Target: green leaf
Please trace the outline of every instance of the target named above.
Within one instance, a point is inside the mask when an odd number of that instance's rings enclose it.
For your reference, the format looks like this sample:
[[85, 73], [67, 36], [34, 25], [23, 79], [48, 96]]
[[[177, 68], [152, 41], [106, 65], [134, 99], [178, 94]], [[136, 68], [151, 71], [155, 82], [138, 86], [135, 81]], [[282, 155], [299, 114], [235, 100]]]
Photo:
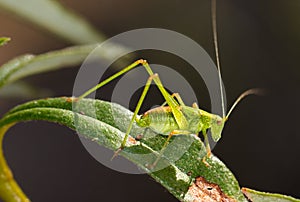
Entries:
[[20, 56], [12, 60], [1, 66], [0, 71], [0, 87], [6, 84], [19, 79], [23, 78], [23, 77], [43, 72], [60, 68], [68, 67], [74, 65], [80, 64], [86, 57], [97, 45], [86, 45], [84, 46], [77, 46], [56, 51], [52, 51], [44, 54], [38, 55], [37, 56], [28, 54], [26, 55]]
[[6, 37], [0, 37], [0, 46], [3, 46], [4, 45], [11, 40], [10, 38]]
[[[59, 69], [81, 64], [85, 60], [89, 53], [95, 49], [99, 44], [92, 44], [94, 45], [89, 45], [75, 46], [38, 55], [31, 55], [29, 54], [21, 56], [11, 60], [5, 64], [0, 67], [0, 88], [5, 85], [9, 83], [31, 75], [40, 73]], [[121, 46], [112, 46], [112, 49], [107, 49], [107, 51], [101, 50], [96, 52], [92, 55], [104, 60], [112, 58], [116, 54], [123, 50]], [[123, 64], [122, 61], [118, 64]]]
[[51, 32], [73, 43], [78, 44], [83, 44], [99, 42], [104, 41], [106, 37], [100, 33], [89, 23], [84, 19], [80, 16], [69, 10], [65, 8], [56, 1], [54, 0], [28, 0], [24, 1], [14, 0], [0, 0], [0, 8], [9, 12], [21, 18], [33, 23], [38, 26]]
[[292, 197], [279, 194], [277, 194], [262, 192], [257, 191], [247, 188], [242, 188], [242, 190], [246, 197], [252, 202], [300, 202], [300, 200], [296, 199]]
[[[239, 201], [246, 201], [234, 176], [230, 171], [218, 158], [213, 155], [207, 160], [209, 166], [205, 165], [201, 159], [206, 155], [205, 147], [199, 138], [193, 135], [185, 135], [173, 137], [172, 142], [180, 139], [180, 144], [173, 148], [165, 150], [163, 157], [157, 166], [161, 166], [168, 165], [162, 169], [152, 172], [148, 165], [156, 159], [163, 144], [165, 143], [166, 137], [158, 135], [149, 130], [144, 129], [134, 125], [131, 135], [124, 150], [121, 154], [147, 172], [158, 182], [162, 184], [166, 189], [181, 201], [194, 201], [196, 196], [191, 188], [195, 179], [201, 177], [205, 179], [205, 183], [215, 187], [226, 197]], [[75, 130], [88, 139], [95, 141], [99, 144], [113, 150], [117, 150], [123, 139], [127, 127], [133, 113], [120, 106], [120, 105], [99, 100], [85, 99], [75, 103], [75, 111], [72, 110], [73, 98], [62, 97], [38, 100], [29, 102], [16, 107], [6, 114], [0, 121], [0, 128], [12, 123], [23, 121], [38, 120], [42, 120], [54, 122], [64, 125]], [[184, 149], [185, 153], [177, 161], [171, 161], [178, 157], [178, 150]], [[139, 141], [131, 138], [143, 133], [144, 137]], [[151, 154], [148, 159], [136, 154]], [[191, 142], [187, 145], [183, 143]]]

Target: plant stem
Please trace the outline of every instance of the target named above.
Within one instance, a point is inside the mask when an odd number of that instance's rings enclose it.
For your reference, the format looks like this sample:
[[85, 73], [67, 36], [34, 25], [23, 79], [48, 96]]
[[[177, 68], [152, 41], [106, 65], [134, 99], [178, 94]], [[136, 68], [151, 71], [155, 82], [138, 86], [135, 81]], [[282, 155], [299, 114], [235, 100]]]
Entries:
[[7, 125], [0, 128], [0, 174], [1, 172], [0, 179], [0, 198], [4, 200], [6, 202], [17, 202], [15, 201], [22, 202], [31, 202], [28, 198], [23, 192], [15, 180], [14, 181], [13, 175], [9, 167], [8, 166], [3, 154], [3, 149], [2, 145], [4, 135], [9, 128], [15, 124], [16, 123], [12, 123]]

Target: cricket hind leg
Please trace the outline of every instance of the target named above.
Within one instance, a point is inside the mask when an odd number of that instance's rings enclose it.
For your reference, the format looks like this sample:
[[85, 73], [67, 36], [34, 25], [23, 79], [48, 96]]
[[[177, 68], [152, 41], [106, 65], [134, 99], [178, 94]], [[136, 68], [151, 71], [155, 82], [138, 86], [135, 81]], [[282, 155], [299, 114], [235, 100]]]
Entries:
[[[124, 74], [133, 69], [141, 65], [143, 66], [150, 76], [154, 75], [153, 71], [152, 70], [147, 61], [143, 59], [138, 59], [140, 60], [137, 60], [133, 63], [129, 65], [120, 71], [116, 73], [111, 76], [85, 92], [81, 95], [79, 96], [77, 100], [80, 100], [84, 98], [93, 92], [112, 81], [113, 80]], [[153, 78], [154, 81], [157, 86], [165, 98], [168, 103], [168, 104], [173, 105], [175, 106], [176, 104], [178, 105], [174, 98], [171, 97], [169, 93], [165, 90], [161, 81], [158, 76], [155, 78]]]
[[157, 74], [154, 74], [147, 61], [143, 59], [141, 59], [136, 61], [110, 77], [101, 82], [84, 93], [80, 96], [78, 97], [78, 101], [84, 98], [90, 94], [108, 83], [113, 80], [129, 71], [134, 68], [140, 65], [142, 65], [146, 70], [150, 76], [147, 82], [138, 104], [135, 110], [134, 115], [131, 121], [120, 148], [116, 151], [115, 156], [124, 148], [126, 142], [134, 121], [145, 97], [148, 90], [152, 81], [153, 80], [165, 99], [167, 103], [171, 108], [176, 121], [180, 128], [184, 128], [188, 125], [187, 121], [180, 110], [178, 109], [179, 105], [177, 101], [167, 92]]
[[[173, 98], [175, 97], [177, 100], [179, 104], [179, 105], [184, 106], [186, 106], [181, 97], [179, 93], [174, 93], [170, 96]], [[167, 103], [167, 101], [166, 101], [160, 106], [162, 107], [166, 105]]]
[[[134, 121], [138, 122], [139, 120], [138, 118], [137, 120], [137, 115], [148, 92], [151, 84], [153, 80], [158, 79], [158, 81], [160, 81], [157, 72], [149, 77], [146, 83], [143, 91], [141, 95], [137, 105], [134, 112], [134, 115], [133, 115], [127, 130], [125, 136], [119, 149], [117, 150], [112, 158], [113, 159], [116, 155], [117, 157], [118, 153], [124, 149], [126, 143], [130, 132], [132, 128]], [[183, 130], [176, 130], [174, 134], [171, 133], [168, 138], [166, 142], [163, 147], [163, 149], [166, 147], [171, 137], [179, 131], [180, 133], [178, 134], [182, 134]], [[178, 101], [183, 103], [184, 104], [178, 93], [173, 95], [178, 99], [179, 99]], [[173, 97], [171, 96], [170, 96], [171, 98]], [[161, 156], [161, 155], [162, 154], [158, 155]], [[174, 101], [177, 103], [175, 100]], [[186, 133], [185, 131], [184, 134]], [[188, 134], [190, 134], [189, 132]]]
[[[167, 92], [162, 83], [159, 77], [155, 78], [153, 80], [163, 96], [166, 101], [168, 105], [171, 109], [174, 117], [180, 129], [184, 129], [188, 127], [189, 124], [188, 123], [185, 117], [181, 111], [180, 108], [180, 106], [176, 100]], [[151, 72], [150, 71], [151, 69], [147, 61], [144, 61], [143, 65], [150, 75]]]
[[[114, 74], [108, 78], [101, 82], [95, 86], [91, 88], [78, 97], [78, 100], [85, 98], [87, 96], [98, 89], [115, 79], [124, 74], [132, 69], [133, 69], [139, 66], [139, 65], [143, 65], [145, 62], [145, 60], [144, 59], [140, 59], [138, 60], [137, 60], [133, 63], [124, 68], [118, 72]], [[150, 67], [147, 70], [150, 76], [154, 74]]]
[[[127, 141], [128, 137], [133, 125], [134, 121], [138, 122], [137, 115], [148, 92], [151, 84], [153, 80], [157, 79], [156, 81], [157, 87], [161, 90], [159, 85], [163, 85], [158, 83], [157, 82], [158, 81], [160, 81], [159, 77], [157, 73], [155, 73], [149, 77], [146, 83], [143, 91], [140, 97], [137, 105], [134, 112], [134, 115], [133, 115], [129, 125], [124, 138], [119, 149], [115, 152], [112, 158], [112, 159], [116, 157], [124, 148]], [[155, 165], [158, 162], [161, 156], [171, 137], [176, 134], [190, 134], [190, 132], [189, 131], [179, 130], [174, 130], [168, 137], [162, 149], [162, 151], [159, 155], [159, 158], [155, 161]], [[181, 98], [178, 93], [175, 93], [174, 95], [178, 100], [178, 102], [184, 104]], [[176, 103], [178, 106], [178, 103], [174, 100], [172, 96], [168, 94]], [[161, 91], [161, 92], [164, 96], [164, 92]], [[167, 100], [166, 102], [169, 104], [169, 103]]]
[[130, 123], [128, 127], [125, 135], [120, 147], [114, 154], [112, 158], [112, 159], [116, 157], [122, 149], [124, 149], [125, 146], [130, 132], [132, 128], [134, 121], [138, 121], [137, 116], [138, 113], [146, 96], [151, 84], [153, 79], [159, 76], [157, 75], [159, 74], [152, 74], [148, 79], [146, 83], [142, 93], [139, 99], [138, 103], [136, 107], [133, 115], [131, 119]]

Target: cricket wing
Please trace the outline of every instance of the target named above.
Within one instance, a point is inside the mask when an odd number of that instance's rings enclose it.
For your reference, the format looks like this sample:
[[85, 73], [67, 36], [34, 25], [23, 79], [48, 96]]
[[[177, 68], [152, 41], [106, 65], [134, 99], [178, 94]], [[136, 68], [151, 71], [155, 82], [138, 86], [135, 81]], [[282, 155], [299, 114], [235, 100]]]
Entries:
[[182, 107], [180, 106], [170, 106], [175, 119], [180, 129], [187, 129], [188, 127], [188, 122], [185, 116], [181, 110]]

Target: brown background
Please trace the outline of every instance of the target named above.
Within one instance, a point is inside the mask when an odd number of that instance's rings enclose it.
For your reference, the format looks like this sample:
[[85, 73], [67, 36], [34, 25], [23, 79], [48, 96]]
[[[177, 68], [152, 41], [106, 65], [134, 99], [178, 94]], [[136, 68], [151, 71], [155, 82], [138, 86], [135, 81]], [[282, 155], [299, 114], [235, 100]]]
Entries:
[[[265, 97], [251, 97], [244, 101], [232, 115], [223, 132], [223, 137], [213, 152], [222, 159], [235, 174], [241, 185], [259, 190], [284, 193], [300, 198], [299, 185], [300, 176], [299, 151], [300, 138], [298, 128], [300, 121], [299, 92], [300, 76], [299, 61], [300, 25], [299, 16], [300, 2], [296, 0], [248, 1], [229, 0], [218, 2], [218, 22], [221, 62], [223, 69], [223, 79], [227, 92], [228, 103], [232, 103], [241, 92], [252, 87], [265, 87], [269, 92]], [[20, 123], [10, 130], [4, 141], [5, 154], [17, 180], [33, 201], [178, 201], [147, 175], [127, 175], [110, 170], [97, 162], [86, 152], [75, 133], [67, 128], [54, 124], [42, 122]], [[155, 0], [149, 1], [127, 0], [90, 0], [82, 1], [62, 0], [63, 4], [81, 14], [109, 37], [134, 28], [157, 27], [174, 30], [188, 36], [198, 42], [213, 57], [213, 48], [210, 15], [210, 1]], [[25, 53], [40, 53], [72, 45], [10, 15], [0, 12], [0, 34], [12, 37], [13, 41], [0, 50], [0, 60], [1, 64], [18, 55]], [[26, 79], [29, 83], [53, 90], [53, 96], [71, 95], [77, 68], [64, 70], [35, 76]], [[185, 67], [172, 56], [153, 52], [140, 52], [140, 56], [145, 57], [151, 62], [167, 64], [169, 66]], [[202, 109], [209, 108], [208, 94], [202, 84], [196, 84], [195, 88], [199, 88]], [[1, 114], [16, 104], [26, 100], [1, 100]]]

